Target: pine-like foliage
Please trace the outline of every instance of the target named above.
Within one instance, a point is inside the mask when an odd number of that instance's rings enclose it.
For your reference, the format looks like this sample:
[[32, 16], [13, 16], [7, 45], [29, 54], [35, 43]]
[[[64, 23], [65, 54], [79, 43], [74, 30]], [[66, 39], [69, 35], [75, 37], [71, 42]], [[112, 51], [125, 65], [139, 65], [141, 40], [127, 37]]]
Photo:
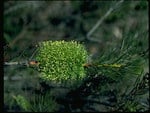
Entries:
[[[144, 73], [146, 73], [144, 68], [147, 64], [147, 53], [142, 54], [141, 51], [144, 50], [148, 43], [144, 43], [147, 38], [145, 35], [145, 40], [139, 38], [141, 36], [135, 37], [136, 36], [131, 34], [128, 36], [127, 34], [120, 42], [113, 46], [108, 46], [101, 54], [97, 60], [93, 59], [91, 64], [87, 69], [89, 73], [88, 72], [88, 76], [89, 78], [87, 80], [79, 90], [82, 90], [80, 94], [81, 96], [86, 95], [87, 98], [84, 98], [84, 102], [87, 102], [83, 106], [90, 110], [91, 109], [95, 111], [101, 111], [96, 107], [94, 106], [98, 106], [106, 109], [109, 111], [144, 111], [149, 109], [148, 105], [144, 104], [144, 103], [148, 103], [148, 98], [144, 102], [140, 102], [139, 99], [143, 95], [148, 94], [148, 80], [147, 82], [144, 80], [145, 76], [150, 76]], [[142, 33], [143, 36], [146, 33]], [[145, 44], [144, 46], [141, 44]], [[79, 92], [78, 90], [76, 93]], [[142, 57], [145, 56], [145, 58]], [[92, 103], [93, 105], [90, 104]]]

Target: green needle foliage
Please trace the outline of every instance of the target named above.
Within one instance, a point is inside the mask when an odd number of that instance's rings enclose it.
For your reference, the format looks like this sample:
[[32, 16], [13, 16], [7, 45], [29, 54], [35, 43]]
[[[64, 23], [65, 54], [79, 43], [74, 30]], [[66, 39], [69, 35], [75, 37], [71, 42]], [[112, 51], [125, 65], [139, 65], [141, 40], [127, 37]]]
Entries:
[[[136, 84], [140, 84], [145, 74], [144, 69], [147, 63], [146, 57], [146, 53], [145, 55], [145, 59], [141, 54], [141, 52], [146, 50], [146, 49], [148, 45], [149, 44], [144, 41], [149, 39], [146, 37], [142, 37], [145, 39], [141, 39], [139, 33], [139, 37], [133, 37], [135, 36], [130, 34], [130, 35], [131, 36], [125, 37], [118, 43], [113, 47], [108, 47], [102, 51], [101, 55], [99, 56], [98, 60], [93, 60], [93, 64], [96, 64], [92, 67], [88, 68], [89, 75], [91, 75], [91, 78], [104, 76], [108, 78], [103, 82], [98, 84], [98, 90], [94, 90], [101, 96], [107, 96], [111, 91], [115, 94], [116, 98], [116, 106], [118, 106], [123, 105], [119, 108], [124, 109], [124, 111], [134, 111], [139, 111], [139, 108], [143, 108], [143, 106], [140, 102], [136, 102], [137, 97], [141, 99], [140, 95], [139, 95], [134, 92], [138, 92], [140, 89], [142, 93], [141, 95], [145, 94], [144, 90], [149, 91], [145, 88], [136, 88]], [[112, 80], [114, 82], [110, 82], [107, 80]], [[139, 46], [139, 42], [141, 46]], [[121, 109], [116, 109], [119, 110]]]
[[75, 83], [76, 80], [78, 82], [82, 80], [86, 77], [86, 72], [84, 69], [83, 64], [86, 63], [87, 57], [87, 52], [84, 47], [84, 46], [75, 41], [65, 42], [67, 41], [44, 41], [39, 44], [38, 52], [36, 56], [36, 59], [39, 63], [39, 70], [41, 73], [41, 78], [46, 81], [53, 81], [59, 83], [68, 83], [70, 86]]
[[34, 95], [34, 96], [31, 100], [31, 105], [32, 103], [31, 110], [31, 111], [36, 112], [53, 112], [57, 110], [58, 110], [58, 105], [55, 101], [55, 99], [53, 99], [50, 93], [51, 92], [48, 92], [44, 95]]
[[[102, 75], [106, 76], [116, 82], [116, 84], [114, 84], [114, 88], [115, 89], [119, 90], [117, 91], [123, 90], [127, 93], [125, 90], [127, 87], [132, 86], [138, 76], [142, 76], [143, 71], [144, 69], [144, 65], [145, 63], [143, 58], [139, 55], [137, 46], [135, 46], [139, 40], [138, 38], [130, 37], [126, 37], [122, 39], [122, 43], [118, 44], [117, 42], [116, 47], [106, 47], [110, 49], [105, 49], [101, 55], [100, 55], [98, 60], [93, 62], [98, 65], [94, 66], [96, 67], [91, 67], [93, 71], [89, 72], [91, 73], [95, 73], [95, 75]], [[110, 89], [113, 89], [112, 87], [113, 85], [109, 85], [111, 86]], [[106, 64], [103, 66], [99, 64], [101, 64]], [[106, 81], [107, 86], [109, 86], [107, 82]], [[109, 88], [105, 88], [103, 89], [107, 89]]]
[[53, 112], [57, 110], [58, 109], [58, 105], [55, 101], [51, 96], [51, 93], [49, 92], [44, 95], [35, 95], [35, 94], [30, 97], [31, 98], [27, 98], [24, 96], [18, 95], [14, 97], [14, 98], [21, 109], [25, 111], [40, 112]]
[[14, 98], [19, 106], [24, 110], [27, 111], [29, 110], [31, 105], [30, 104], [28, 100], [23, 96], [19, 95], [15, 96], [14, 97]]

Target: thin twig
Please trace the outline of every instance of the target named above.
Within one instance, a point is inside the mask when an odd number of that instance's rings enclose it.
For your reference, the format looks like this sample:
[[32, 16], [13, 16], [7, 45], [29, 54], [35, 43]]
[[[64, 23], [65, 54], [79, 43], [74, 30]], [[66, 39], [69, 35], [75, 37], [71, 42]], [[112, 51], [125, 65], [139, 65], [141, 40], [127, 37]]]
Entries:
[[117, 2], [114, 6], [109, 9], [103, 17], [98, 20], [98, 21], [94, 26], [87, 34], [87, 39], [97, 41], [96, 39], [91, 39], [91, 36], [102, 23], [112, 12], [114, 9], [122, 3], [123, 3], [124, 0], [119, 0], [121, 1]]
[[24, 61], [20, 62], [4, 62], [4, 66], [8, 66], [17, 65], [29, 66], [29, 62], [27, 61]]
[[4, 62], [4, 66], [11, 66], [18, 65], [25, 66], [30, 67], [28, 66], [33, 67], [37, 67], [39, 64], [39, 62], [32, 60], [25, 60], [27, 61], [16, 62], [18, 61], [14, 62]]

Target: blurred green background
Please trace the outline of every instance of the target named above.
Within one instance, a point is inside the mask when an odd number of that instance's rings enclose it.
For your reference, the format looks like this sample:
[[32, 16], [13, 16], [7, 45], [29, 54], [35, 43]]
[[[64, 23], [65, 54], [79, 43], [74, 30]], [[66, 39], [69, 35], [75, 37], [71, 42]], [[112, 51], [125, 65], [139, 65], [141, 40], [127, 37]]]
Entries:
[[[86, 36], [96, 23], [100, 19], [105, 15], [109, 8], [114, 6], [118, 1], [96, 1], [85, 0], [81, 1], [5, 1], [4, 4], [4, 41], [4, 62], [22, 61], [29, 60], [34, 52], [37, 44], [41, 41], [48, 40], [75, 40], [80, 42], [84, 44], [89, 54], [93, 54], [97, 56], [101, 54], [101, 51], [105, 51], [105, 48], [118, 44], [120, 40], [124, 37], [131, 36], [136, 36], [144, 41], [138, 45], [141, 47], [141, 52], [148, 49], [148, 3], [146, 0], [132, 1], [125, 1], [112, 12], [102, 23], [91, 36], [93, 40], [88, 40]], [[39, 73], [33, 69], [21, 66], [4, 66], [4, 106], [6, 111], [16, 111], [20, 109], [14, 103], [13, 96], [19, 94], [24, 94], [24, 89], [35, 87], [38, 89], [39, 85], [36, 79]], [[148, 72], [148, 62], [144, 69]]]

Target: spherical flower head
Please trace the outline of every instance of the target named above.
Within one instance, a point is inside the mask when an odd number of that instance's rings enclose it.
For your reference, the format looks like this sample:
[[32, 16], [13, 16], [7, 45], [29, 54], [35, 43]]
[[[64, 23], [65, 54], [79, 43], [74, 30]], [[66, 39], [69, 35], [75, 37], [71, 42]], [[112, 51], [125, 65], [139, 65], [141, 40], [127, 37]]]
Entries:
[[83, 66], [84, 63], [86, 63], [88, 55], [87, 52], [82, 44], [77, 43], [79, 42], [73, 41], [68, 41], [70, 42], [64, 41], [44, 41], [40, 43], [39, 44], [38, 51], [36, 56], [36, 60], [39, 62], [39, 66], [38, 69], [41, 73], [41, 78], [47, 81], [54, 81], [58, 83], [64, 83], [73, 84], [77, 81], [82, 81], [86, 76], [86, 72]]

